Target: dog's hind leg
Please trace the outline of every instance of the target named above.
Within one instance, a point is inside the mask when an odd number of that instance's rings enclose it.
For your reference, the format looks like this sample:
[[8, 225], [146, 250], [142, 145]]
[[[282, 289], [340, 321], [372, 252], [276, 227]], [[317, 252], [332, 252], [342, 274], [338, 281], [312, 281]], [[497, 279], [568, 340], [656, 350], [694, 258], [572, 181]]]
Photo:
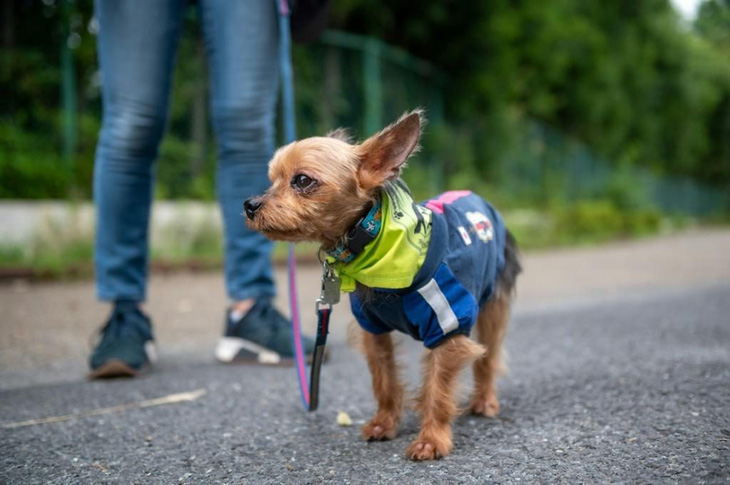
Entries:
[[424, 361], [424, 381], [417, 404], [421, 417], [421, 429], [418, 436], [407, 448], [406, 455], [413, 460], [430, 460], [446, 456], [452, 449], [451, 421], [458, 412], [454, 394], [460, 371], [473, 360], [482, 356], [486, 349], [462, 335], [456, 335], [426, 354]]
[[378, 410], [375, 416], [367, 423], [363, 425], [361, 429], [363, 437], [369, 441], [375, 441], [392, 439], [396, 436], [397, 426], [400, 420], [402, 412], [404, 389], [399, 377], [398, 369], [394, 354], [394, 345], [390, 333], [376, 335], [363, 331], [362, 340], [362, 345], [372, 377], [373, 391], [378, 404]]
[[487, 350], [485, 355], [474, 363], [473, 370], [475, 385], [474, 393], [471, 404], [472, 413], [492, 418], [496, 417], [499, 411], [499, 404], [496, 385], [496, 378], [503, 372], [502, 355], [502, 342], [505, 335], [509, 317], [510, 297], [504, 292], [497, 292], [497, 294], [480, 309], [476, 325], [476, 333], [477, 339]]

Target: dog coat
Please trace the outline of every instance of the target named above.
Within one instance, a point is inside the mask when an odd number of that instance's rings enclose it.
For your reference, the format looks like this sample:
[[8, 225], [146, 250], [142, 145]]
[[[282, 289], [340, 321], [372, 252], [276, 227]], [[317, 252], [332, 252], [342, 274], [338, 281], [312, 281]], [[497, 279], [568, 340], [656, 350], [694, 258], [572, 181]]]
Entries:
[[[374, 213], [379, 218], [380, 228], [374, 240], [367, 244], [359, 254], [347, 263], [330, 258], [342, 281], [342, 290], [350, 293], [351, 309], [361, 327], [370, 333], [377, 334], [398, 330], [424, 342], [425, 347], [434, 348], [454, 334], [469, 334], [476, 320], [479, 308], [494, 293], [498, 275], [503, 268], [506, 231], [500, 214], [486, 201], [469, 191], [451, 191], [416, 205], [406, 191], [399, 188], [391, 195], [385, 192], [381, 195], [380, 214]], [[356, 287], [356, 281], [372, 289], [364, 290]]]

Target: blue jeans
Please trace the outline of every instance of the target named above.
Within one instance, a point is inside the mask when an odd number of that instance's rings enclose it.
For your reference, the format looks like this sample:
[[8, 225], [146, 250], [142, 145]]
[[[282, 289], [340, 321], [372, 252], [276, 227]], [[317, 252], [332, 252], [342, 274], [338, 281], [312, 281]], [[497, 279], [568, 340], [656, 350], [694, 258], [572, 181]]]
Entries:
[[[126, 300], [141, 301], [145, 300], [148, 259], [148, 228], [154, 181], [154, 163], [165, 128], [175, 54], [187, 5], [187, 0], [95, 0], [95, 7], [99, 25], [98, 50], [102, 76], [103, 121], [96, 153], [94, 181], [94, 195], [97, 211], [95, 266], [98, 298], [105, 301]], [[278, 35], [276, 7], [272, 0], [199, 0], [199, 14], [209, 62], [212, 122], [218, 144], [217, 193], [223, 216], [225, 233], [225, 278], [229, 297], [234, 300], [274, 296], [274, 287], [270, 260], [271, 244], [263, 236], [248, 229], [241, 214], [243, 201], [250, 196], [263, 192], [267, 186], [267, 165], [274, 148], [274, 126], [278, 77], [277, 65]]]

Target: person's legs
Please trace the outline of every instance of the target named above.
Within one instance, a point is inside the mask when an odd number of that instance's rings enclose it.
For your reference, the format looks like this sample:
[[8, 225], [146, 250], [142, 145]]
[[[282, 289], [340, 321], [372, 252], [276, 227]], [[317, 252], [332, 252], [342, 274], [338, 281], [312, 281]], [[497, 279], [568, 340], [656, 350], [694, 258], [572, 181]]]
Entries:
[[176, 47], [180, 33], [186, 0], [95, 0], [95, 12], [99, 22], [98, 53], [102, 76], [103, 121], [95, 159], [94, 194], [97, 211], [97, 222], [95, 256], [97, 291], [99, 299], [106, 301], [141, 301], [145, 300], [148, 248], [148, 224], [153, 191], [153, 165], [164, 130]]
[[91, 378], [135, 375], [152, 359], [151, 346], [153, 340], [151, 322], [137, 307], [145, 298], [148, 246], [148, 226], [153, 187], [153, 165], [164, 130], [175, 52], [186, 4], [186, 0], [95, 0], [95, 11], [99, 24], [98, 53], [102, 76], [103, 122], [96, 153], [94, 180], [94, 196], [97, 212], [95, 256], [97, 295], [100, 300], [114, 302], [114, 307], [90, 358]]
[[247, 228], [242, 214], [242, 204], [248, 197], [262, 193], [267, 187], [267, 164], [274, 149], [274, 128], [278, 75], [278, 31], [275, 3], [271, 0], [252, 0], [245, 2], [231, 2], [227, 0], [200, 0], [200, 11], [210, 68], [212, 117], [218, 145], [217, 189], [225, 226], [225, 274], [227, 291], [231, 301], [270, 299], [275, 293], [270, 258], [272, 243], [260, 234]]
[[[276, 6], [273, 0], [250, 0], [246, 2], [232, 2], [228, 0], [200, 0], [200, 11], [211, 74], [211, 98], [213, 125], [217, 137], [219, 157], [217, 177], [217, 189], [225, 226], [225, 272], [227, 292], [233, 304], [226, 316], [226, 330], [216, 349], [216, 357], [223, 362], [247, 360], [275, 364], [292, 357], [292, 331], [290, 322], [273, 307], [271, 300], [275, 293], [270, 257], [272, 245], [264, 236], [247, 228], [242, 213], [243, 203], [247, 198], [261, 193], [268, 187], [267, 166], [274, 148], [274, 127], [278, 80], [278, 30]], [[311, 354], [314, 347], [313, 339], [304, 338], [306, 353]]]

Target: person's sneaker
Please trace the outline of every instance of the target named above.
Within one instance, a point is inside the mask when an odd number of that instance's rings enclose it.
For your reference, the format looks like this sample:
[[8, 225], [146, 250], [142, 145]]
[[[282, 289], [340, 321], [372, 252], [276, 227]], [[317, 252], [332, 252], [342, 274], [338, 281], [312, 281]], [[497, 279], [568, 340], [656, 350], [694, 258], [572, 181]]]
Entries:
[[109, 319], [101, 331], [99, 341], [92, 353], [90, 359], [90, 378], [132, 377], [137, 375], [148, 367], [150, 363], [156, 361], [156, 355], [150, 319], [138, 308], [137, 302], [116, 302]]
[[[227, 363], [239, 362], [246, 363], [256, 363], [274, 365], [288, 365], [293, 363], [293, 330], [291, 322], [287, 319], [275, 308], [270, 300], [260, 300], [241, 318], [236, 320], [230, 309], [226, 312], [226, 323], [224, 336], [220, 339], [215, 350], [215, 356], [220, 362]], [[314, 351], [315, 343], [314, 339], [307, 337], [303, 337], [304, 351], [309, 361]]]

